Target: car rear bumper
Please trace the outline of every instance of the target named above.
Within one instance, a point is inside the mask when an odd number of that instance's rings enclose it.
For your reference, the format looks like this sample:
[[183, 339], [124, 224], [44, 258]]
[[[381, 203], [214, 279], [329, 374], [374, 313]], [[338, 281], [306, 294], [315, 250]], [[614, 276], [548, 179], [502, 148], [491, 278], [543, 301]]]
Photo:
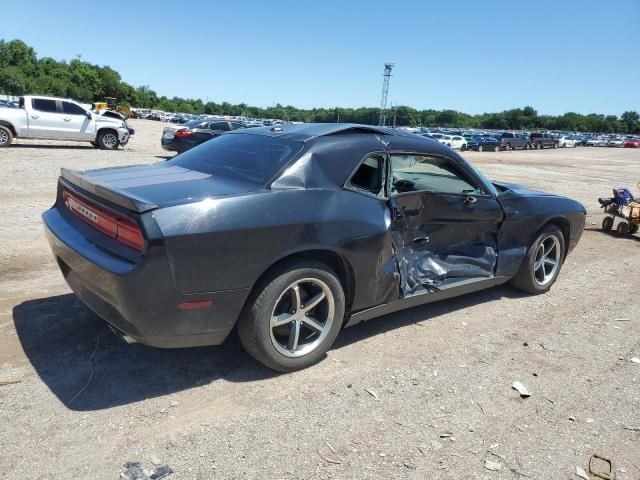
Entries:
[[161, 144], [162, 148], [166, 150], [179, 152], [180, 148], [176, 144], [174, 139], [171, 139], [161, 138]]
[[[186, 295], [178, 292], [174, 285], [164, 247], [150, 247], [148, 253], [138, 265], [99, 249], [87, 240], [73, 223], [79, 219], [54, 207], [44, 213], [43, 218], [47, 238], [55, 258], [68, 285], [80, 300], [121, 334], [125, 339], [156, 347], [173, 348], [221, 344], [231, 331], [248, 295], [248, 289], [242, 289]], [[207, 306], [197, 308], [199, 301]]]

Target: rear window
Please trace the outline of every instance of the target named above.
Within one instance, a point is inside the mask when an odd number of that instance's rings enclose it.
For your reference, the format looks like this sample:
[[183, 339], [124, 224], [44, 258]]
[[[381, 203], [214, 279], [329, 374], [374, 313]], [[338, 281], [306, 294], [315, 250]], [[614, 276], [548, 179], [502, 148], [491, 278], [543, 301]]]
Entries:
[[213, 175], [220, 174], [256, 183], [265, 184], [277, 174], [302, 148], [302, 143], [268, 136], [245, 134], [226, 134], [208, 141], [179, 155], [168, 163], [186, 168]]

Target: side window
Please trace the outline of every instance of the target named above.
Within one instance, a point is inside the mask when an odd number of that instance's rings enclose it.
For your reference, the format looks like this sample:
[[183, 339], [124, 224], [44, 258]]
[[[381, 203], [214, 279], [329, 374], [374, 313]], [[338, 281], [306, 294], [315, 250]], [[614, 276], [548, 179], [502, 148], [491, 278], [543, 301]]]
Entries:
[[35, 98], [31, 100], [33, 109], [43, 112], [53, 113], [57, 113], [56, 101], [48, 99], [39, 99]]
[[75, 115], [86, 115], [86, 111], [77, 105], [69, 102], [62, 101], [63, 112], [66, 114]]
[[391, 195], [409, 192], [427, 192], [457, 194], [484, 194], [482, 190], [474, 185], [457, 171], [451, 162], [443, 158], [408, 154], [391, 154], [390, 159], [392, 180], [391, 185]]
[[384, 196], [384, 166], [385, 164], [383, 155], [371, 155], [365, 159], [352, 176], [347, 185], [359, 190], [363, 190], [378, 196]]
[[210, 124], [209, 128], [212, 130], [230, 131], [229, 123], [225, 122], [216, 122]]

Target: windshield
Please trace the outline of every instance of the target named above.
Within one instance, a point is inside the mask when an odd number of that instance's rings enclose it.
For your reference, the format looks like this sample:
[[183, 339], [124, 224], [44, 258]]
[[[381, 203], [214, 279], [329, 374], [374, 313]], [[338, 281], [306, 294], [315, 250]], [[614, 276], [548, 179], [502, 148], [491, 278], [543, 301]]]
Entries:
[[219, 174], [263, 184], [267, 183], [271, 179], [302, 149], [302, 143], [263, 135], [243, 134], [226, 134], [208, 141], [179, 155], [166, 163], [213, 175]]

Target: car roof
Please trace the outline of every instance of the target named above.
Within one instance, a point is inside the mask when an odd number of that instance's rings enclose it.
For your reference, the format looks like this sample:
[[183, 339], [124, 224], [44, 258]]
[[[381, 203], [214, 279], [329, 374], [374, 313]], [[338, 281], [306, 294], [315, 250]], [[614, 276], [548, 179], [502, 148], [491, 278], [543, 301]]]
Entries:
[[411, 134], [388, 128], [368, 125], [345, 123], [314, 123], [310, 124], [282, 124], [260, 128], [253, 128], [250, 132], [244, 131], [239, 131], [229, 132], [229, 134], [250, 134], [261, 135], [284, 138], [290, 140], [304, 142], [320, 137], [338, 134], [351, 133], [376, 133], [382, 135], [403, 136]]

